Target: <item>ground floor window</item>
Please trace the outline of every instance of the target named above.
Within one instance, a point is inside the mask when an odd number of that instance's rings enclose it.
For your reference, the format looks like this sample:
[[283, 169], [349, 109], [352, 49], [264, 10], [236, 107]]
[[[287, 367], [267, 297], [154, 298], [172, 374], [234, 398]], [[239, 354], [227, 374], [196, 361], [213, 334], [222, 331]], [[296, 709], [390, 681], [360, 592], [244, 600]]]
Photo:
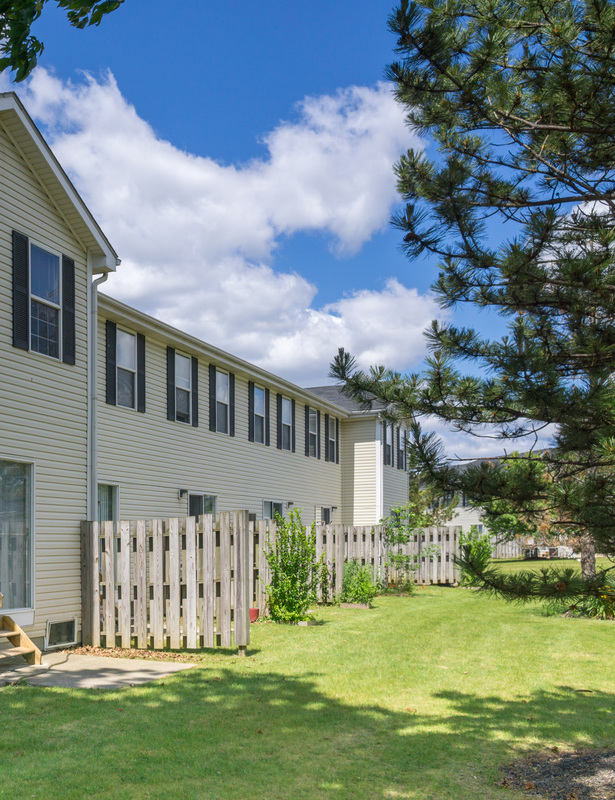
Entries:
[[27, 609], [32, 607], [32, 465], [24, 463], [0, 460], [0, 593], [4, 595], [3, 602], [4, 609]]
[[98, 519], [99, 523], [106, 521], [114, 521], [118, 519], [118, 485], [99, 484], [98, 489]]
[[216, 514], [216, 510], [217, 500], [216, 496], [198, 493], [190, 493], [188, 500], [188, 516], [200, 516], [204, 514]]
[[284, 506], [283, 502], [269, 501], [263, 501], [263, 519], [273, 519], [276, 513], [283, 517], [284, 513]]
[[330, 507], [321, 507], [321, 519], [322, 523], [327, 524], [331, 524], [332, 510]]

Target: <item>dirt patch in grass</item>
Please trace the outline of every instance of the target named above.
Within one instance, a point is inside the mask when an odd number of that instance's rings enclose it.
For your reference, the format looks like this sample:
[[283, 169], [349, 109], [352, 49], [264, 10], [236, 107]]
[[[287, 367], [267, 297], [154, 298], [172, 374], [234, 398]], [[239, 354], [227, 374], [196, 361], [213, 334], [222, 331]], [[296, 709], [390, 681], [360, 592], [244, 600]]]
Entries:
[[529, 793], [551, 800], [615, 800], [615, 750], [580, 750], [569, 752], [560, 752], [557, 748], [553, 749], [529, 758], [518, 760], [501, 768], [505, 776], [500, 785], [523, 789]]

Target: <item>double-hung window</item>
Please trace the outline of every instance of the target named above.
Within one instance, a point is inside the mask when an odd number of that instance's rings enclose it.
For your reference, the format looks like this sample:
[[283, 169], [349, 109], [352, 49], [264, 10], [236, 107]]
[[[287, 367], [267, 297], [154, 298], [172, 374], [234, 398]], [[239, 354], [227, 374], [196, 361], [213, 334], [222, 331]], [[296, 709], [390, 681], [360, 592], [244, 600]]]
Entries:
[[55, 358], [59, 358], [61, 339], [60, 319], [61, 315], [60, 257], [41, 248], [31, 242], [30, 247], [30, 303], [31, 325], [31, 350]]
[[130, 332], [119, 328], [115, 322], [106, 320], [106, 403], [145, 412], [145, 338], [143, 334]]
[[167, 347], [167, 416], [169, 420], [182, 422], [197, 427], [198, 423], [198, 360], [195, 356], [190, 357], [180, 353], [171, 347]]
[[191, 418], [191, 359], [179, 353], [175, 353], [175, 376], [176, 420], [182, 422], [190, 424]]
[[254, 386], [254, 442], [264, 443], [265, 439], [265, 389], [260, 387]]
[[399, 427], [397, 431], [397, 468], [401, 470], [406, 470], [406, 433], [403, 428]]
[[325, 415], [325, 460], [334, 463], [339, 463], [339, 419]]
[[214, 365], [209, 366], [209, 395], [210, 415], [209, 426], [211, 431], [222, 433], [231, 436], [235, 436], [235, 377], [233, 373], [220, 370]]
[[23, 234], [13, 231], [13, 345], [18, 348], [42, 354], [69, 364], [75, 364], [75, 262], [68, 257], [48, 250], [36, 244]]
[[278, 449], [295, 452], [295, 401], [278, 394], [277, 399], [278, 429]]
[[197, 517], [206, 514], [216, 514], [217, 497], [212, 495], [190, 493], [188, 497], [188, 515]]
[[248, 435], [249, 441], [264, 444], [269, 447], [270, 442], [269, 419], [270, 393], [268, 389], [257, 386], [250, 380], [248, 383]]
[[306, 443], [306, 456], [320, 458], [320, 412], [315, 409], [306, 406], [306, 429], [305, 433]]
[[383, 448], [384, 464], [391, 467], [393, 463], [393, 425], [382, 422], [383, 438]]
[[135, 409], [136, 395], [136, 375], [137, 369], [136, 346], [136, 335], [123, 330], [117, 329], [117, 356], [116, 365], [117, 405]]

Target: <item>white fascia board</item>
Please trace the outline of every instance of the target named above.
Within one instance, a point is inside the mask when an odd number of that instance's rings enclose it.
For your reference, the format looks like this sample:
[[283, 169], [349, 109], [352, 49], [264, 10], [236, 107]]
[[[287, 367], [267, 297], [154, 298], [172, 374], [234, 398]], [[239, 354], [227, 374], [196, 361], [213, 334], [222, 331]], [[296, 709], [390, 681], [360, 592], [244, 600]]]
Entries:
[[14, 113], [29, 136], [31, 141], [61, 187], [67, 198], [76, 210], [92, 239], [91, 245], [92, 255], [95, 261], [94, 268], [95, 273], [115, 271], [120, 262], [118, 256], [79, 194], [54, 155], [47, 143], [16, 94], [12, 92], [0, 93], [0, 113]]

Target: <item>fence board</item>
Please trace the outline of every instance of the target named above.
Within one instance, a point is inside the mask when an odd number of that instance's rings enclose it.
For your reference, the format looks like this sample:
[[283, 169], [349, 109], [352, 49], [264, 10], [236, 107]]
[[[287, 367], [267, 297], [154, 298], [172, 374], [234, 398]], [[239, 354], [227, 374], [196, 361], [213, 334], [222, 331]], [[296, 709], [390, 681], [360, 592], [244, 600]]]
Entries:
[[153, 566], [152, 573], [153, 595], [150, 611], [152, 627], [154, 649], [163, 649], [165, 645], [164, 624], [164, 576], [163, 572], [164, 558], [164, 540], [162, 524], [162, 520], [155, 518], [152, 522], [152, 562]]
[[219, 611], [217, 621], [217, 630], [223, 647], [231, 647], [231, 577], [230, 512], [225, 512], [220, 515], [220, 586]]
[[135, 524], [136, 547], [135, 556], [135, 574], [136, 594], [134, 622], [138, 649], [143, 649], [147, 647], [147, 562], [146, 558], [147, 554], [146, 524], [144, 520], [138, 520]]
[[249, 593], [250, 585], [249, 574], [252, 566], [249, 557], [249, 546], [248, 542], [249, 526], [249, 513], [245, 511], [235, 511], [234, 516], [234, 587], [235, 591], [234, 616], [234, 631], [235, 645], [242, 650], [249, 644], [250, 636], [249, 607]]
[[194, 517], [187, 517], [185, 526], [186, 536], [186, 558], [185, 565], [186, 597], [184, 619], [184, 629], [186, 633], [186, 646], [190, 649], [198, 648], [197, 629], [197, 601], [198, 597], [197, 574], [197, 555], [196, 522]]
[[203, 606], [202, 630], [204, 647], [214, 647], [215, 643], [214, 624], [214, 612], [216, 592], [215, 569], [216, 549], [215, 534], [212, 515], [205, 515], [201, 517], [202, 523], [203, 546], [202, 551]]
[[120, 591], [121, 601], [118, 605], [118, 618], [121, 647], [129, 649], [131, 645], [131, 593], [130, 548], [131, 542], [129, 521], [122, 521], [119, 526], [120, 532], [120, 545], [118, 555], [118, 566], [120, 582]]

